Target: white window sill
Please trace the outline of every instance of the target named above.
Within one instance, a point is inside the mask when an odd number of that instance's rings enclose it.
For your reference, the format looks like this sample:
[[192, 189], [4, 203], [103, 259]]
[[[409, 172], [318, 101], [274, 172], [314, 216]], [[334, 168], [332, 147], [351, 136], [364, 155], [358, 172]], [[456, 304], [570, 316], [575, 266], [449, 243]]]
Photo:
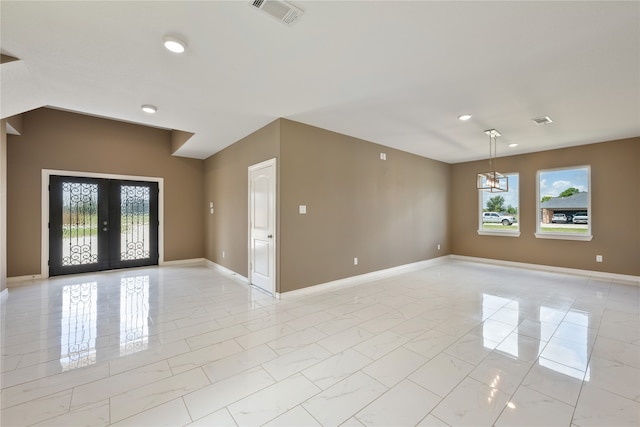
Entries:
[[476, 232], [480, 235], [491, 236], [512, 237], [519, 237], [521, 233], [519, 232], [521, 231], [493, 231], [479, 230]]
[[576, 241], [591, 241], [593, 237], [591, 234], [582, 234], [562, 233], [558, 233], [538, 232], [534, 234], [536, 238], [545, 239], [573, 240]]

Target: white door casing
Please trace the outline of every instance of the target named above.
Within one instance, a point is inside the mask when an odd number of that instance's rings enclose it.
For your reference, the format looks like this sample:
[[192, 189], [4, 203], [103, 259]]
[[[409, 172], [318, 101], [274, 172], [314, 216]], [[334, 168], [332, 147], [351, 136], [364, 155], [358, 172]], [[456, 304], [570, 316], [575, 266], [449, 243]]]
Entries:
[[249, 167], [249, 277], [250, 283], [275, 296], [276, 264], [276, 158]]

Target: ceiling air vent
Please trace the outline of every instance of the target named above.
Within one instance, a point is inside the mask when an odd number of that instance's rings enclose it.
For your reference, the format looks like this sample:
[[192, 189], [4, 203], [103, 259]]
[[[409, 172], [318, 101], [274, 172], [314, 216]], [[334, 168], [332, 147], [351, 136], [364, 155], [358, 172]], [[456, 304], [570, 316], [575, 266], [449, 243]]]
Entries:
[[553, 122], [549, 116], [540, 116], [542, 117], [538, 117], [531, 119], [538, 125], [545, 125]]
[[255, 0], [251, 2], [251, 6], [260, 10], [283, 23], [290, 26], [294, 24], [305, 12], [285, 1], [277, 0]]

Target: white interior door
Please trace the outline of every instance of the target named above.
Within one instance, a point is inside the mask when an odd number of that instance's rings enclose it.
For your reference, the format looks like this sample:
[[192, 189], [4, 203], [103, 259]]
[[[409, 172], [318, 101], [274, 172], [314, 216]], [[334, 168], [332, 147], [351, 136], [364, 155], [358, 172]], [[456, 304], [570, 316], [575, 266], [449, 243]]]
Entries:
[[250, 167], [249, 168], [249, 277], [251, 284], [255, 285], [271, 294], [275, 294], [275, 268], [276, 264], [275, 255], [275, 228], [276, 222], [275, 218], [276, 196], [276, 159], [272, 159]]

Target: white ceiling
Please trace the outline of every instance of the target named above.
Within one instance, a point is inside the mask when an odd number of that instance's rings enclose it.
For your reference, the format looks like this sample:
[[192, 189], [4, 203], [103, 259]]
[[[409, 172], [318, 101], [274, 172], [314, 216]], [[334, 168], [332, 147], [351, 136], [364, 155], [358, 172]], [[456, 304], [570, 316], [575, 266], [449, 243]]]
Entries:
[[[1, 52], [22, 60], [2, 65], [2, 118], [42, 105], [158, 127], [193, 132], [194, 136], [175, 154], [204, 159], [276, 119], [286, 118], [450, 163], [487, 158], [488, 138], [482, 131], [494, 127], [504, 135], [497, 140], [499, 156], [640, 136], [640, 1], [468, 1], [294, 1], [306, 14], [291, 28], [249, 7], [250, 1], [103, 1], [1, 1]], [[171, 54], [162, 47], [162, 37], [168, 33], [180, 33], [189, 43], [184, 55]], [[538, 127], [530, 119], [549, 114], [554, 123]], [[141, 104], [155, 104], [159, 111], [152, 116], [140, 111]], [[474, 117], [463, 123], [457, 116], [469, 112]], [[507, 148], [507, 143], [520, 144], [515, 148]]]

